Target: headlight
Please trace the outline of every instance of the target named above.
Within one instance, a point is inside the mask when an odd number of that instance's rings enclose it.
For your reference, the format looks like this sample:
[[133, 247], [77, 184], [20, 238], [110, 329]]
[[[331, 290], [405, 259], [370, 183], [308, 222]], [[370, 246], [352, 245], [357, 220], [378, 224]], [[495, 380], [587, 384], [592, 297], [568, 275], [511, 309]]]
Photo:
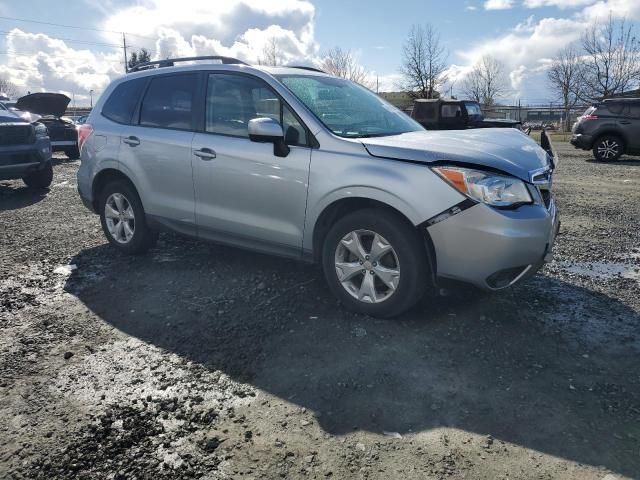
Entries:
[[40, 138], [48, 136], [48, 131], [45, 125], [38, 122], [35, 126], [35, 132], [36, 136]]
[[478, 170], [454, 167], [436, 167], [432, 169], [460, 192], [474, 200], [496, 207], [512, 207], [517, 205], [533, 203], [530, 193], [524, 182], [516, 178]]

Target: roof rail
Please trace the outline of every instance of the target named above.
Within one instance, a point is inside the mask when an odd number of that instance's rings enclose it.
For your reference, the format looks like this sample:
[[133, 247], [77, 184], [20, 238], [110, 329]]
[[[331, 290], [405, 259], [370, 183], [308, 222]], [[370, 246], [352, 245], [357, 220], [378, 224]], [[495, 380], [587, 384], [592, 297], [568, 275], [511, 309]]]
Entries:
[[217, 60], [224, 64], [232, 64], [247, 65], [246, 63], [233, 57], [221, 56], [198, 56], [194, 57], [171, 58], [162, 60], [147, 62], [137, 65], [128, 70], [128, 73], [154, 68], [158, 68], [174, 66], [175, 62], [183, 62], [205, 60]]
[[290, 66], [285, 66], [288, 68], [293, 68], [306, 70], [321, 73], [328, 73], [320, 69], [314, 67], [304, 66], [292, 65]]

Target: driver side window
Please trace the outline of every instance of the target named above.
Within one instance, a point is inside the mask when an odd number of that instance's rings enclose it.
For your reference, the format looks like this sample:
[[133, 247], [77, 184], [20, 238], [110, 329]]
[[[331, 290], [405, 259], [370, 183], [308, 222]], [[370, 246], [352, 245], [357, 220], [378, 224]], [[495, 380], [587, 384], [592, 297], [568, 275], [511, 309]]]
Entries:
[[282, 124], [287, 144], [307, 146], [306, 131], [290, 110], [283, 104], [278, 96], [264, 81], [246, 76], [221, 73], [209, 74], [207, 90], [206, 105], [205, 132], [248, 138], [248, 124], [251, 119], [258, 118], [271, 118]]

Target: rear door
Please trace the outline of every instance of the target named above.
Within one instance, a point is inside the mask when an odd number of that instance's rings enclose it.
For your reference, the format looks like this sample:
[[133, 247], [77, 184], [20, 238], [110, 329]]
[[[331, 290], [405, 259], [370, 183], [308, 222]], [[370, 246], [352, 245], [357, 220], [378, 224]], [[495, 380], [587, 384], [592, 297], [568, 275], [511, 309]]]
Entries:
[[198, 114], [201, 110], [196, 101], [198, 93], [200, 75], [196, 72], [152, 76], [149, 81], [141, 103], [134, 116], [134, 124], [123, 128], [120, 156], [123, 170], [134, 179], [142, 200], [146, 213], [156, 220], [184, 233], [195, 234], [195, 209], [191, 147]]
[[[193, 145], [194, 178], [196, 201], [196, 217], [199, 235], [211, 239], [288, 255], [301, 254], [307, 195], [308, 179], [311, 151], [308, 132], [297, 117], [267, 83], [256, 77], [243, 74], [221, 72], [208, 74], [205, 106], [206, 110], [204, 132], [195, 134]], [[282, 125], [290, 152], [286, 157], [275, 157], [273, 143], [254, 143], [248, 139], [248, 120], [261, 117], [271, 117]]]
[[628, 122], [623, 125], [625, 133], [629, 143], [628, 148], [634, 151], [640, 151], [640, 103], [633, 102], [629, 104], [627, 117], [625, 120]]

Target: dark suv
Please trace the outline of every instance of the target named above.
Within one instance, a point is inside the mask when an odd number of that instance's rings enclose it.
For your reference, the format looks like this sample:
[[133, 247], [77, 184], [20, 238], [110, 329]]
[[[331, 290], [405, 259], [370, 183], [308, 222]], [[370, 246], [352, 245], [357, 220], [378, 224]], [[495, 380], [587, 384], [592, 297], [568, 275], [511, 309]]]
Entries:
[[37, 121], [31, 122], [0, 104], [0, 180], [21, 179], [30, 187], [37, 188], [45, 188], [49, 186], [53, 177], [50, 140], [45, 125]]
[[620, 98], [622, 99], [608, 99], [587, 109], [573, 126], [571, 144], [578, 148], [586, 150], [592, 150], [596, 160], [605, 162], [617, 160], [624, 153], [640, 155], [640, 99]]

